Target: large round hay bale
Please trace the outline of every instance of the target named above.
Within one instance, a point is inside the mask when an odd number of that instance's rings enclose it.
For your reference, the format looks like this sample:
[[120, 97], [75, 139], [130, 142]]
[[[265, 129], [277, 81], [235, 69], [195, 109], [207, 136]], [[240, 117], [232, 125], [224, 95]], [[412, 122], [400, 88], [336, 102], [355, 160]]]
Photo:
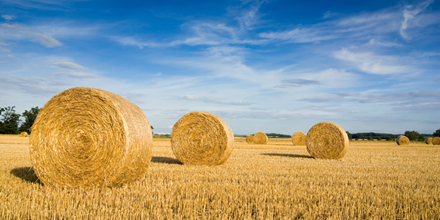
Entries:
[[148, 121], [141, 109], [136, 105], [116, 94], [95, 88], [75, 87], [62, 92], [52, 98], [40, 111], [33, 125], [30, 141], [30, 154], [34, 170], [40, 181], [46, 186], [71, 187], [96, 187], [117, 186], [137, 180], [144, 176], [152, 156], [152, 132]]
[[409, 145], [410, 141], [406, 136], [402, 135], [401, 135], [396, 139], [396, 143], [399, 145]]
[[337, 125], [333, 123], [329, 122], [320, 122], [312, 127], [307, 133], [306, 142], [307, 149], [311, 156], [315, 158], [322, 159], [337, 159], [341, 158], [346, 154], [349, 144], [348, 136], [344, 129]]
[[429, 144], [433, 144], [432, 141], [433, 143], [433, 138], [426, 138], [425, 141], [425, 143], [429, 145]]
[[250, 144], [251, 143], [253, 143], [254, 136], [252, 135], [248, 135], [246, 138], [246, 142]]
[[171, 146], [174, 154], [178, 160], [185, 164], [196, 165], [219, 165], [224, 163], [229, 157], [234, 147], [234, 136], [232, 131], [228, 125], [220, 118], [213, 114], [205, 112], [192, 112], [185, 115], [174, 124], [171, 136]]
[[28, 137], [29, 136], [27, 132], [21, 132], [19, 136], [22, 137]]
[[440, 137], [434, 137], [432, 141], [432, 144], [435, 145], [440, 145]]
[[296, 132], [292, 137], [292, 142], [294, 146], [296, 146], [305, 145], [306, 143], [306, 135], [302, 132]]
[[268, 140], [268, 138], [266, 134], [262, 132], [257, 132], [254, 136], [253, 142], [255, 143], [253, 144], [267, 144]]

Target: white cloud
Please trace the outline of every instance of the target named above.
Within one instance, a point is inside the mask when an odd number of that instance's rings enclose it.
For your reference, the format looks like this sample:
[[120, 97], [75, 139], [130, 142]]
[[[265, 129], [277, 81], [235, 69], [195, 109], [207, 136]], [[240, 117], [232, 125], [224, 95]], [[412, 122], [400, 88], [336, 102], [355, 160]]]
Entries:
[[426, 9], [426, 7], [433, 3], [435, 1], [433, 0], [428, 0], [426, 1], [421, 3], [414, 8], [412, 7], [415, 7], [411, 5], [407, 6], [406, 7], [403, 12], [404, 21], [403, 21], [400, 29], [400, 33], [403, 38], [408, 40], [410, 38], [405, 32], [405, 31], [408, 27], [408, 25], [409, 21], [415, 18], [415, 16], [421, 12]]
[[404, 45], [397, 43], [389, 42], [385, 42], [379, 41], [373, 38], [374, 39], [372, 39], [366, 44], [369, 45], [377, 45], [387, 47], [403, 47]]
[[53, 47], [60, 46], [63, 44], [62, 43], [50, 36], [45, 34], [33, 31], [30, 31], [29, 28], [23, 27], [17, 24], [12, 24], [2, 23], [0, 26], [5, 28], [4, 33], [0, 34], [0, 37], [13, 40], [30, 38], [34, 40], [47, 47]]
[[38, 41], [43, 45], [47, 47], [54, 47], [63, 45], [59, 42], [59, 41], [48, 35], [43, 34], [34, 32], [28, 32], [25, 34], [31, 35], [29, 36], [34, 36], [37, 40]]
[[15, 18], [15, 16], [11, 15], [2, 15], [0, 16], [6, 20], [11, 20]]
[[63, 75], [76, 78], [91, 78], [96, 77], [96, 74], [87, 73], [81, 72], [77, 72], [61, 71], [57, 71], [59, 72], [55, 72], [54, 75]]
[[57, 61], [59, 62], [54, 62], [53, 65], [64, 68], [68, 69], [77, 70], [86, 70], [86, 68], [78, 64], [72, 62], [64, 61]]
[[293, 87], [298, 87], [305, 86], [316, 85], [320, 85], [321, 83], [315, 80], [299, 79], [286, 79], [281, 81], [281, 83], [283, 84], [276, 86], [280, 88]]
[[359, 93], [355, 92], [337, 92], [333, 93], [339, 96], [345, 97], [352, 96], [359, 96]]
[[199, 101], [207, 103], [211, 103], [223, 105], [224, 105], [245, 106], [254, 104], [252, 102], [248, 102], [240, 100], [241, 101], [228, 101], [221, 98], [215, 97], [208, 97], [189, 95], [184, 95], [186, 96], [181, 96], [177, 98], [187, 100]]
[[326, 11], [328, 12], [325, 12], [322, 18], [325, 19], [337, 16], [338, 15], [340, 14], [336, 12]]
[[346, 49], [343, 49], [335, 52], [334, 55], [336, 58], [345, 61], [347, 61], [353, 64], [360, 70], [367, 73], [376, 74], [388, 74], [405, 73], [410, 71], [410, 67], [403, 65], [396, 65], [393, 63], [397, 63], [397, 57], [376, 55], [370, 52], [359, 53], [355, 53], [350, 51]]
[[290, 30], [265, 32], [259, 34], [260, 37], [272, 40], [278, 40], [297, 43], [302, 43], [322, 41], [335, 39], [357, 37], [377, 35], [398, 31], [400, 26], [399, 23], [399, 13], [395, 11], [383, 10], [378, 12], [364, 13], [359, 15], [337, 19], [337, 20], [326, 21], [309, 26], [298, 27]]

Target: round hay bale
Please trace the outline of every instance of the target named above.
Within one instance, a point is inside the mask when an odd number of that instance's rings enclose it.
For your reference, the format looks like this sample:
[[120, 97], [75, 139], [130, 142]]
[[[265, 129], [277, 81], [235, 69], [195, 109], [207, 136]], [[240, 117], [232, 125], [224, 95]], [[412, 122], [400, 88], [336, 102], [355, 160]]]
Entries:
[[406, 136], [402, 135], [401, 135], [396, 139], [396, 143], [399, 145], [409, 145], [410, 141]]
[[219, 165], [224, 163], [229, 157], [234, 147], [234, 135], [227, 123], [217, 116], [213, 114], [205, 112], [192, 112], [185, 115], [176, 122], [173, 127], [171, 137], [171, 147], [176, 158], [184, 164], [197, 165]]
[[440, 137], [434, 137], [432, 141], [432, 144], [435, 145], [440, 145]]
[[267, 144], [268, 140], [268, 138], [266, 134], [262, 132], [257, 132], [254, 136], [253, 142], [255, 143], [253, 144]]
[[254, 136], [252, 135], [248, 135], [246, 138], [246, 142], [250, 144], [253, 143]]
[[149, 122], [140, 108], [122, 97], [113, 93], [99, 89], [82, 87], [76, 87], [64, 91], [53, 97], [40, 111], [33, 125], [30, 141], [30, 154], [34, 170], [40, 181], [46, 186], [69, 187], [112, 187], [135, 181], [144, 176], [152, 156], [152, 134]]
[[294, 146], [305, 145], [306, 143], [306, 135], [302, 132], [296, 132], [292, 137], [292, 142]]
[[425, 141], [425, 143], [429, 145], [429, 144], [433, 144], [432, 141], [433, 143], [433, 138], [426, 138]]
[[337, 125], [333, 123], [329, 122], [322, 122], [315, 125], [308, 131], [307, 136], [306, 143], [307, 149], [311, 156], [315, 158], [322, 159], [340, 159], [346, 154], [349, 144], [348, 136], [344, 129]]
[[29, 136], [27, 132], [21, 132], [19, 136], [22, 137], [28, 137]]

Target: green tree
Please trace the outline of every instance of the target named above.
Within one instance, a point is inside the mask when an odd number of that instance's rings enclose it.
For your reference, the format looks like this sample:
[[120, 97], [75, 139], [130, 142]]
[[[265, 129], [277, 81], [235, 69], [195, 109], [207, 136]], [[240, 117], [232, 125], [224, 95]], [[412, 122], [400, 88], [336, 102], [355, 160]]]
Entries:
[[387, 141], [391, 141], [392, 139], [392, 137], [388, 136], [386, 138]]
[[418, 139], [418, 141], [423, 141], [421, 142], [425, 141], [426, 138], [422, 135], [420, 135]]
[[382, 138], [381, 137], [377, 137], [377, 140], [381, 141]]
[[352, 134], [348, 131], [346, 131], [347, 135], [350, 141], [352, 138]]
[[25, 119], [25, 120], [21, 125], [19, 128], [19, 131], [23, 132], [24, 131], [29, 133], [30, 135], [31, 131], [31, 128], [41, 108], [37, 107], [32, 108], [28, 111], [26, 110], [22, 113], [22, 117], [26, 118]]
[[8, 106], [9, 107], [0, 108], [0, 115], [2, 115], [3, 116], [1, 120], [0, 127], [0, 133], [3, 134], [17, 134], [19, 133], [18, 129], [18, 125], [20, 121], [20, 114], [16, 114], [15, 111], [15, 106], [12, 107]]
[[433, 134], [434, 137], [440, 137], [440, 129], [436, 130]]
[[368, 139], [366, 140], [372, 140], [372, 137], [370, 136], [366, 138]]
[[421, 134], [415, 131], [405, 131], [404, 135], [407, 137], [408, 137], [409, 140], [413, 141], [417, 141], [419, 139], [420, 135]]

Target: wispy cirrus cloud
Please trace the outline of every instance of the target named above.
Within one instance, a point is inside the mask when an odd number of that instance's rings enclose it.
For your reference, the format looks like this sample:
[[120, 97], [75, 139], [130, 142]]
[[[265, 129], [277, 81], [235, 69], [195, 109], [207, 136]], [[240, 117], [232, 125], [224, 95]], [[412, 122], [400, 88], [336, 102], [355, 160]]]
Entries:
[[370, 95], [363, 97], [356, 98], [352, 99], [361, 103], [387, 103], [393, 106], [392, 109], [398, 111], [428, 112], [440, 111], [440, 91], [426, 90], [419, 90], [405, 93], [394, 93], [386, 94]]
[[364, 72], [374, 74], [381, 74], [379, 75], [387, 74], [406, 73], [412, 69], [405, 65], [398, 65], [399, 62], [397, 62], [398, 58], [394, 56], [389, 56], [377, 55], [371, 52], [362, 52], [358, 53], [352, 52], [344, 48], [334, 53], [335, 58], [345, 61], [347, 61], [355, 66], [355, 67]]
[[276, 86], [280, 88], [293, 87], [300, 87], [304, 86], [317, 85], [321, 84], [320, 82], [315, 80], [299, 79], [286, 79], [281, 81], [281, 83], [283, 84]]
[[30, 39], [34, 41], [36, 41], [45, 46], [50, 48], [51, 47], [55, 47], [60, 46], [63, 44], [51, 36], [45, 34], [33, 31], [28, 28], [22, 26], [18, 24], [11, 24], [3, 23], [1, 24], [0, 25], [0, 30], [4, 29], [3, 30], [3, 33], [0, 34], [0, 39], [16, 40], [19, 39]]
[[[415, 6], [409, 4], [403, 8], [392, 8], [374, 12], [369, 12], [347, 17], [340, 18], [335, 20], [327, 21], [308, 26], [304, 25], [289, 30], [279, 31], [271, 31], [260, 33], [259, 37], [275, 40], [296, 43], [303, 43], [323, 41], [337, 39], [346, 39], [356, 37], [362, 37], [369, 38], [395, 32], [400, 34], [403, 38], [409, 40], [409, 35], [404, 32], [408, 29], [421, 27], [422, 26], [410, 22], [415, 19], [418, 23], [422, 23], [426, 26], [440, 22], [440, 19], [432, 16], [417, 16], [435, 1], [433, 0], [428, 0]], [[324, 14], [323, 20], [338, 14], [329, 11]], [[386, 44], [382, 46], [391, 46]]]
[[177, 98], [186, 100], [199, 101], [207, 103], [210, 103], [224, 105], [245, 106], [251, 105], [254, 103], [239, 100], [241, 101], [228, 101], [221, 98], [216, 98], [200, 96], [188, 95], [186, 95], [184, 96], [177, 97]]
[[77, 78], [92, 78], [97, 76], [96, 74], [81, 72], [77, 72], [71, 71], [73, 72], [67, 71], [60, 71], [52, 73], [55, 75], [62, 75]]
[[431, 4], [435, 1], [433, 0], [427, 0], [415, 6], [411, 5], [406, 6], [404, 10], [403, 11], [403, 15], [404, 19], [400, 28], [400, 33], [403, 38], [408, 40], [410, 38], [405, 32], [406, 29], [408, 29], [409, 25], [408, 26], [409, 21], [415, 18], [415, 16], [424, 10]]
[[78, 64], [72, 62], [66, 61], [57, 61], [59, 62], [54, 62], [53, 65], [64, 68], [68, 69], [77, 70], [86, 70], [86, 68]]
[[11, 20], [15, 18], [15, 16], [11, 15], [1, 15], [2, 18], [6, 20]]

